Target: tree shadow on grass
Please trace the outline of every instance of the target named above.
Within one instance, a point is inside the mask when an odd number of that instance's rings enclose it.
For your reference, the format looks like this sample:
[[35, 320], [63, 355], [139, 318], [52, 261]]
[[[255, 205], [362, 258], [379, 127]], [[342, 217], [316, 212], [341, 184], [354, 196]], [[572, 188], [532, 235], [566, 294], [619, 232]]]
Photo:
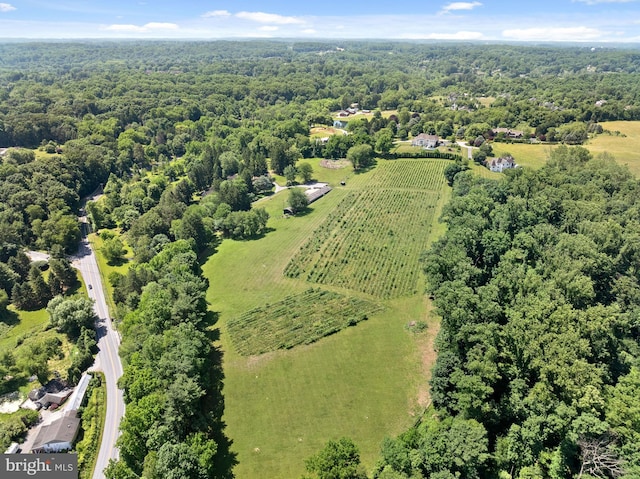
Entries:
[[14, 311], [8, 310], [4, 310], [0, 315], [0, 321], [8, 326], [13, 326], [17, 325], [20, 321], [18, 314]]
[[366, 167], [360, 168], [354, 170], [354, 174], [358, 175], [367, 173], [374, 169], [377, 165], [377, 161], [373, 160], [371, 164]]
[[11, 376], [7, 379], [1, 382], [0, 383], [0, 395], [1, 395], [17, 391], [28, 383], [28, 378], [24, 374], [20, 374], [16, 376]]
[[106, 261], [108, 265], [114, 267], [120, 267], [129, 262], [129, 259], [125, 257], [120, 257], [118, 258], [114, 258], [110, 260]]
[[[212, 436], [217, 445], [217, 449], [214, 460], [216, 474], [215, 478], [230, 479], [235, 477], [233, 470], [238, 463], [237, 454], [231, 451], [231, 447], [234, 442], [225, 434], [226, 424], [223, 420], [224, 410], [223, 381], [224, 383], [223, 358], [223, 351], [217, 347], [212, 347], [210, 357], [209, 382], [212, 386], [208, 388], [208, 393], [205, 398], [209, 419]], [[220, 330], [216, 328], [209, 331], [213, 337], [219, 338]], [[217, 318], [217, 313], [211, 312], [211, 315]]]

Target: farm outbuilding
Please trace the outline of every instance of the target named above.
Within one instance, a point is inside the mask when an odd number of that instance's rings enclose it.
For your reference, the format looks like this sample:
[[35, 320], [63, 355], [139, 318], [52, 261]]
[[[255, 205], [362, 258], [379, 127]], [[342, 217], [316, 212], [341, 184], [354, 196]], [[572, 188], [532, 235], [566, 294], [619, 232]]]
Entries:
[[304, 191], [308, 199], [309, 205], [315, 201], [324, 196], [333, 189], [328, 185], [324, 185], [316, 188], [309, 188]]

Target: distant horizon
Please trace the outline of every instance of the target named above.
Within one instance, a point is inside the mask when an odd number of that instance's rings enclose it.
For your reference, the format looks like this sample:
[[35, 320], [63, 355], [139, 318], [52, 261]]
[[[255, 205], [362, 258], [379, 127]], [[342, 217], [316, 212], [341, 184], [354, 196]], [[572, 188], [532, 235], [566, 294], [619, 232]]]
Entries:
[[640, 44], [640, 0], [542, 0], [515, 4], [504, 0], [438, 1], [428, 3], [416, 0], [407, 0], [400, 5], [378, 2], [326, 0], [322, 2], [300, 2], [289, 0], [276, 0], [266, 3], [255, 0], [219, 1], [203, 1], [185, 0], [177, 4], [164, 0], [130, 2], [123, 0], [95, 0], [89, 3], [81, 0], [61, 0], [54, 3], [41, 0], [12, 0], [0, 3], [0, 40], [87, 40], [92, 39], [115, 40], [220, 40], [267, 39], [436, 41], [587, 43]]
[[13, 43], [107, 43], [146, 42], [150, 43], [158, 42], [193, 43], [222, 42], [301, 42], [334, 44], [335, 47], [340, 47], [340, 42], [351, 43], [391, 43], [421, 45], [498, 45], [532, 47], [552, 47], [606, 49], [640, 49], [640, 42], [587, 42], [555, 41], [532, 41], [484, 40], [420, 40], [385, 38], [316, 38], [274, 37], [270, 38], [252, 37], [204, 38], [164, 38], [160, 37], [152, 38], [127, 37], [117, 38], [88, 37], [84, 38], [33, 38], [25, 37], [6, 38], [0, 37], [0, 44]]

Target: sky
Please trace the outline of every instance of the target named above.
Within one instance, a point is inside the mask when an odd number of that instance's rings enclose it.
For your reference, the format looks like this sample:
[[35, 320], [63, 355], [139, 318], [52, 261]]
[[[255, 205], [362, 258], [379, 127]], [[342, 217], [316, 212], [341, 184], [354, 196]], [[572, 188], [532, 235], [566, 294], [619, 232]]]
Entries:
[[486, 0], [459, 1], [407, 0], [396, 2], [389, 0], [282, 0], [266, 1], [244, 0], [201, 1], [189, 0], [0, 0], [0, 38], [69, 39], [91, 38], [186, 39], [259, 38], [355, 39], [513, 41], [601, 43], [640, 43], [640, 0], [540, 0], [536, 1]]

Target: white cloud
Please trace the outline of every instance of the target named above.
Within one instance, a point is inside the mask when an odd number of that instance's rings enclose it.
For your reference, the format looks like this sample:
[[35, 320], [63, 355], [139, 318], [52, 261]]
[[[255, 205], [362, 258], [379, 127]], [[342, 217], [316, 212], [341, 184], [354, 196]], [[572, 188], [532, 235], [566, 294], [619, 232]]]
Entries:
[[312, 28], [307, 28], [309, 29], [305, 29], [301, 30], [301, 33], [308, 34], [314, 34], [318, 32], [316, 30]]
[[227, 17], [232, 16], [230, 12], [226, 10], [216, 10], [212, 11], [208, 11], [202, 15], [203, 18], [222, 17]]
[[481, 32], [465, 31], [461, 31], [454, 33], [440, 33], [418, 34], [406, 34], [401, 36], [401, 38], [411, 40], [480, 40], [484, 38], [484, 36]]
[[266, 25], [259, 28], [260, 31], [275, 31], [279, 30], [279, 27], [275, 26], [272, 26]]
[[0, 12], [9, 12], [17, 9], [16, 8], [13, 5], [6, 3], [0, 3]]
[[288, 16], [282, 16], [277, 14], [273, 14], [261, 12], [249, 12], [243, 11], [236, 14], [235, 16], [239, 18], [256, 22], [261, 23], [266, 23], [282, 25], [295, 24], [301, 24], [306, 23], [302, 19], [294, 17]]
[[162, 23], [152, 22], [141, 26], [130, 24], [113, 24], [102, 28], [105, 30], [121, 32], [132, 32], [141, 33], [148, 32], [154, 30], [179, 30], [179, 25], [172, 23]]
[[503, 30], [502, 35], [507, 38], [520, 41], [571, 41], [576, 42], [597, 40], [602, 38], [604, 33], [596, 28], [581, 26], [579, 27], [556, 27], [515, 29]]
[[474, 1], [472, 2], [455, 2], [445, 5], [442, 9], [440, 13], [449, 13], [453, 11], [466, 10], [471, 10], [477, 7], [482, 6], [482, 2]]

